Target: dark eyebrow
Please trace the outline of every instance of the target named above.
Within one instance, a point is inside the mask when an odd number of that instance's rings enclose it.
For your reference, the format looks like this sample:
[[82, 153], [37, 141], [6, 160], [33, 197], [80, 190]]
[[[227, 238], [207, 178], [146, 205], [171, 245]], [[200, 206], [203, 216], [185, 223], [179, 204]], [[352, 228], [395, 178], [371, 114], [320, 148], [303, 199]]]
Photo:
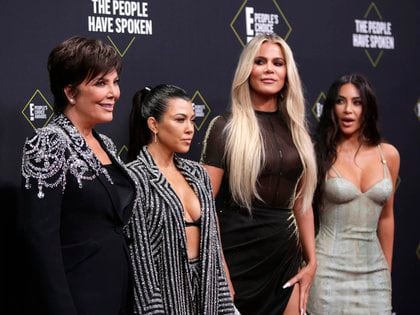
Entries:
[[[255, 60], [257, 59], [261, 59], [265, 60], [269, 59], [263, 56], [255, 56], [254, 60], [255, 58]], [[275, 60], [282, 60], [280, 61], [285, 62], [285, 59], [281, 57], [276, 57], [272, 59]]]
[[[350, 98], [353, 100], [362, 100], [361, 96], [357, 96], [355, 97]], [[337, 97], [337, 99], [344, 99], [347, 98], [343, 96], [338, 94]]]
[[[174, 114], [174, 117], [178, 116], [182, 116], [183, 118], [187, 118], [188, 116], [187, 114], [181, 113], [178, 113]], [[195, 112], [191, 117], [192, 119], [195, 118], [196, 118]]]

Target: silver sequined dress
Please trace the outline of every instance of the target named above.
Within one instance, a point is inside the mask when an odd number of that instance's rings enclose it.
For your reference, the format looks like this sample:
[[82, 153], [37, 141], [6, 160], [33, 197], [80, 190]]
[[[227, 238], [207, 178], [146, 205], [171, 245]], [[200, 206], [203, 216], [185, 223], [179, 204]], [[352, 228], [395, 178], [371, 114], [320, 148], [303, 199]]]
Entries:
[[377, 227], [382, 208], [390, 195], [393, 188], [388, 169], [383, 158], [384, 167], [384, 178], [364, 192], [360, 191], [353, 183], [340, 175], [338, 171], [333, 169], [337, 176], [327, 179], [325, 184], [324, 205], [320, 215], [320, 230], [316, 240], [316, 250], [318, 265], [316, 276], [309, 297], [307, 309], [310, 315], [347, 314], [356, 315], [391, 314], [391, 281], [389, 269], [377, 236]]

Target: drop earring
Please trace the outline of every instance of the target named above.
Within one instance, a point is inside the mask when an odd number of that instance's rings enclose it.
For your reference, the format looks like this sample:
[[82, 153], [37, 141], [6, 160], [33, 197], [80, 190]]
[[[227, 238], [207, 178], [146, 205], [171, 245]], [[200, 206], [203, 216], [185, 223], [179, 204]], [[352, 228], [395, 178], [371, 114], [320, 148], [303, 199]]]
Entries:
[[155, 132], [154, 135], [154, 142], [157, 143], [157, 132]]

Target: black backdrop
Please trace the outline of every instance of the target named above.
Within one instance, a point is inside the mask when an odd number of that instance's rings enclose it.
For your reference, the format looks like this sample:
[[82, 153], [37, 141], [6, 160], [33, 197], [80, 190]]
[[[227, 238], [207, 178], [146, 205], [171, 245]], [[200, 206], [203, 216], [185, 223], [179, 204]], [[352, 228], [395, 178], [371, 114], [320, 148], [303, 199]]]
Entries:
[[99, 126], [99, 130], [112, 137], [125, 158], [127, 138], [127, 122], [132, 94], [143, 86], [164, 83], [176, 84], [186, 89], [199, 109], [195, 139], [189, 158], [198, 159], [205, 130], [211, 118], [225, 110], [228, 105], [230, 85], [239, 54], [248, 36], [253, 36], [259, 31], [273, 30], [286, 39], [294, 52], [304, 84], [309, 119], [313, 127], [317, 122], [316, 113], [322, 103], [329, 85], [339, 74], [358, 72], [366, 75], [375, 87], [380, 103], [380, 125], [383, 136], [399, 149], [401, 157], [400, 179], [395, 202], [395, 215], [396, 227], [393, 272], [393, 305], [396, 314], [414, 314], [420, 308], [419, 293], [420, 270], [419, 213], [420, 196], [416, 180], [420, 180], [418, 164], [420, 116], [419, 55], [420, 6], [418, 1], [406, 0], [393, 1], [307, 0], [234, 0], [228, 1], [170, 0], [130, 1], [96, 0], [58, 1], [49, 0], [29, 1], [2, 0], [0, 6], [1, 71], [0, 116], [0, 171], [1, 223], [1, 284], [4, 289], [2, 307], [7, 308], [6, 314], [18, 314], [21, 308], [22, 264], [22, 250], [20, 242], [19, 215], [20, 200], [19, 195], [21, 151], [24, 140], [36, 128], [46, 124], [52, 113], [50, 105], [52, 101], [46, 70], [46, 59], [51, 49], [65, 38], [75, 35], [94, 37], [110, 42], [123, 56], [124, 67], [121, 79], [122, 94], [112, 124]]

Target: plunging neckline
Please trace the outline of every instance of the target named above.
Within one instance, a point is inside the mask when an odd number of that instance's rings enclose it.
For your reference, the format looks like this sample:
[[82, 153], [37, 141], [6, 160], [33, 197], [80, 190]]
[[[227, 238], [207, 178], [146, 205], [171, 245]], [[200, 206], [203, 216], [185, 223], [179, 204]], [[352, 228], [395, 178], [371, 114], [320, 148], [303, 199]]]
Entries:
[[351, 184], [359, 193], [363, 195], [368, 193], [370, 191], [376, 186], [383, 182], [383, 181], [390, 180], [388, 177], [385, 177], [379, 180], [372, 185], [366, 190], [364, 192], [354, 183], [350, 180], [344, 177], [338, 176], [336, 177], [330, 177], [325, 181], [328, 181], [336, 179], [342, 179], [347, 182]]
[[390, 180], [392, 185], [392, 181], [389, 176], [389, 169], [387, 168], [386, 161], [384, 156], [380, 145], [378, 145], [379, 153], [380, 153], [381, 161], [383, 165], [383, 178], [377, 181], [364, 191], [363, 192], [360, 186], [360, 188], [351, 180], [347, 178], [342, 176], [340, 172], [332, 165], [330, 171], [332, 170], [337, 176], [331, 177], [328, 178], [328, 171], [326, 175], [327, 175], [326, 181], [333, 179], [343, 179], [347, 182], [351, 184], [359, 193], [363, 195], [367, 193], [373, 189], [373, 188], [381, 183], [386, 180]]

